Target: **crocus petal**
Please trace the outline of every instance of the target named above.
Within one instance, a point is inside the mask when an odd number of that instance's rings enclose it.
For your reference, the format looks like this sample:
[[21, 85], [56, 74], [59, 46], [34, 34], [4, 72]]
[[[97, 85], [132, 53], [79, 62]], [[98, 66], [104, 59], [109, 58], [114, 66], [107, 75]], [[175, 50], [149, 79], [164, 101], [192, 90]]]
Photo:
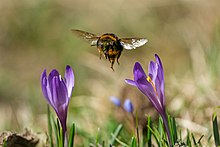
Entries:
[[53, 78], [53, 77], [58, 76], [59, 76], [59, 74], [57, 70], [55, 69], [53, 69], [50, 73], [48, 77], [48, 82], [51, 83], [51, 82]]
[[48, 80], [46, 74], [46, 70], [44, 70], [43, 74], [42, 72], [41, 81], [41, 86], [43, 94], [46, 99], [51, 106], [53, 107], [52, 99], [51, 92], [49, 86], [50, 86], [48, 82]]
[[157, 76], [157, 71], [158, 67], [157, 63], [156, 63], [152, 61], [149, 63], [148, 70], [148, 74], [152, 80], [152, 81], [154, 84]]
[[125, 82], [130, 85], [132, 86], [136, 86], [136, 85], [135, 81], [129, 79], [125, 79]]
[[161, 103], [158, 98], [155, 92], [153, 87], [152, 87], [151, 83], [149, 83], [146, 79], [145, 81], [141, 80], [137, 81], [137, 86], [140, 91], [145, 95], [146, 95], [152, 104], [159, 113], [161, 113], [163, 110]]
[[61, 78], [60, 76], [55, 76], [54, 78], [53, 76], [52, 83], [52, 92], [53, 102], [56, 109], [58, 109], [59, 106], [68, 103], [68, 100], [67, 89], [64, 82]]
[[139, 64], [141, 63], [136, 62], [134, 68], [134, 81], [135, 81], [137, 86], [141, 92], [145, 94], [149, 99], [150, 101], [158, 111], [159, 112], [163, 111], [162, 110], [161, 105], [161, 103], [158, 98], [155, 92], [155, 90], [151, 83], [148, 82], [146, 78], [147, 78], [147, 77], [141, 65]]
[[155, 83], [158, 89], [159, 98], [161, 99], [161, 103], [162, 103], [164, 107], [165, 103], [165, 98], [164, 83], [164, 72], [162, 63], [158, 55], [156, 53], [155, 56], [158, 67], [157, 78], [157, 81]]
[[41, 77], [41, 86], [43, 94], [47, 100], [48, 98], [47, 87], [46, 89], [48, 82], [47, 84], [47, 79], [46, 70], [44, 70]]
[[126, 99], [124, 103], [124, 108], [127, 112], [132, 113], [133, 111], [133, 105], [131, 101], [129, 100], [131, 99]]
[[66, 128], [67, 113], [67, 106], [66, 105], [62, 105], [60, 106], [59, 106], [56, 112], [61, 124], [63, 130], [65, 133], [67, 129]]
[[72, 68], [68, 65], [66, 66], [65, 79], [66, 85], [68, 93], [68, 97], [71, 97], [71, 94], [74, 87], [74, 74]]
[[142, 67], [139, 62], [136, 62], [134, 66], [133, 72], [134, 76], [134, 80], [136, 83], [136, 81], [141, 79], [142, 80], [146, 80], [147, 77]]
[[156, 53], [155, 55], [156, 61], [159, 67], [158, 68], [158, 76], [161, 78], [159, 79], [164, 79], [164, 72], [162, 63], [158, 55]]
[[118, 98], [114, 96], [110, 96], [109, 98], [112, 103], [117, 106], [120, 107], [121, 103], [119, 99]]

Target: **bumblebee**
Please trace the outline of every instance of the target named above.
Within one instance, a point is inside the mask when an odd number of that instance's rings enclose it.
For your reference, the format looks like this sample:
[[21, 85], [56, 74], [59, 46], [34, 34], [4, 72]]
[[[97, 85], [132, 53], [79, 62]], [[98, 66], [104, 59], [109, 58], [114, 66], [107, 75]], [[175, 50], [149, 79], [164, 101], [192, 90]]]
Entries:
[[92, 45], [90, 46], [95, 46], [97, 47], [99, 52], [100, 58], [101, 60], [102, 55], [107, 59], [108, 59], [111, 64], [111, 67], [114, 72], [113, 64], [114, 65], [116, 58], [118, 65], [119, 63], [119, 59], [124, 48], [125, 49], [129, 50], [133, 49], [137, 49], [136, 48], [141, 46], [148, 42], [148, 40], [144, 38], [118, 38], [115, 34], [111, 33], [106, 33], [100, 36], [98, 36], [94, 34], [80, 30], [74, 29], [70, 30], [79, 37], [82, 38], [87, 41]]

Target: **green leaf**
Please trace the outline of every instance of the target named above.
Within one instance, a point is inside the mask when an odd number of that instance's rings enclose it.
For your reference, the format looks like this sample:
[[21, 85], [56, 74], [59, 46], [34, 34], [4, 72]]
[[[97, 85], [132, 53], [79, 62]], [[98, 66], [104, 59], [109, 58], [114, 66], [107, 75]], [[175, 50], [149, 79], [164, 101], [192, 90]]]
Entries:
[[59, 139], [58, 128], [57, 130], [58, 127], [52, 114], [51, 117], [51, 122], [54, 134], [55, 134], [56, 141], [56, 145], [59, 145]]
[[197, 146], [197, 143], [193, 133], [191, 133], [192, 139], [195, 146]]
[[49, 105], [47, 105], [47, 113], [48, 125], [48, 129], [49, 137], [50, 147], [53, 147], [53, 140], [52, 129], [51, 116], [52, 118]]
[[186, 142], [188, 147], [192, 147], [190, 136], [190, 133], [188, 129], [187, 130], [187, 138]]
[[[129, 147], [129, 145], [128, 145], [122, 141], [118, 139], [118, 138], [113, 135], [115, 134], [111, 134], [114, 139], [115, 137], [115, 141], [117, 141], [121, 146], [125, 147]], [[112, 144], [109, 145], [112, 146]]]
[[133, 135], [131, 142], [131, 147], [137, 147], [137, 142], [135, 137]]
[[121, 131], [123, 127], [123, 125], [121, 124], [119, 124], [114, 132], [110, 141], [110, 144], [113, 145], [114, 144], [116, 139], [114, 138], [118, 138], [117, 137]]
[[7, 141], [6, 143], [7, 139], [5, 137], [3, 140], [3, 147], [7, 147]]
[[[147, 132], [147, 142], [149, 147], [151, 146], [152, 142], [151, 137], [152, 139], [151, 135], [152, 137], [152, 132], [148, 127]], [[151, 128], [152, 126], [151, 118], [149, 115], [148, 119], [147, 126]]]
[[178, 139], [177, 134], [177, 127], [176, 122], [174, 117], [171, 117], [171, 121], [172, 129], [171, 128], [172, 132], [173, 137], [172, 135], [173, 141], [174, 145], [177, 141], [177, 137]]
[[74, 143], [75, 131], [75, 123], [73, 123], [70, 129], [69, 142], [69, 146], [67, 147], [74, 147]]
[[136, 110], [135, 121], [136, 119], [135, 123], [136, 121], [136, 132], [137, 140], [138, 146], [140, 142], [139, 135], [138, 122], [138, 114]]
[[168, 126], [170, 130], [171, 144], [174, 145], [174, 137], [173, 132], [172, 119], [170, 115], [167, 115], [168, 121]]
[[[160, 146], [160, 142], [161, 138], [157, 129], [152, 130], [154, 129], [150, 128], [152, 127], [147, 125], [147, 127], [151, 132], [155, 139], [158, 145], [159, 146]], [[154, 130], [155, 130], [155, 131], [154, 132]], [[159, 141], [159, 139], [160, 139], [160, 140]], [[150, 145], [151, 145], [151, 144], [150, 143]]]
[[201, 146], [202, 147], [201, 140], [204, 136], [203, 134], [199, 139], [197, 143], [197, 146]]
[[161, 117], [159, 117], [158, 127], [159, 137], [160, 135], [159, 139], [160, 137], [159, 146], [163, 147], [161, 146], [163, 146], [163, 138], [165, 134], [163, 125], [163, 121]]
[[100, 128], [98, 128], [98, 132], [96, 136], [96, 145], [98, 145], [101, 140], [101, 137]]
[[214, 138], [215, 143], [216, 147], [220, 146], [220, 141], [218, 127], [217, 116], [216, 112], [215, 112], [212, 117], [213, 130]]
[[57, 129], [57, 134], [56, 134], [58, 138], [58, 145], [59, 147], [63, 147], [64, 145], [64, 135], [66, 134], [63, 134], [62, 129], [60, 126], [60, 124], [58, 118], [57, 119], [56, 123]]

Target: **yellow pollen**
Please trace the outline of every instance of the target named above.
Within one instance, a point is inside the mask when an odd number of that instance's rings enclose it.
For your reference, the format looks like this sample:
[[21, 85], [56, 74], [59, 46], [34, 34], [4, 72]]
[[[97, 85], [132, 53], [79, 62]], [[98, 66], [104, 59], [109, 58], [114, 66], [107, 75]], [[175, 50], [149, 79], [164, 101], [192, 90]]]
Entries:
[[146, 80], [151, 84], [154, 89], [155, 92], [157, 96], [158, 96], [155, 85], [154, 84], [150, 76], [147, 76]]

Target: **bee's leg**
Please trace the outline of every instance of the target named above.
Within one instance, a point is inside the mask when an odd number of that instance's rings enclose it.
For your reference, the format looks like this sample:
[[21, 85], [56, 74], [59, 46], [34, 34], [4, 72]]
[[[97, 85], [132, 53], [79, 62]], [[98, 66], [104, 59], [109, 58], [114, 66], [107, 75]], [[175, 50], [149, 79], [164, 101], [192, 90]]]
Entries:
[[120, 64], [119, 61], [119, 59], [121, 55], [121, 51], [120, 51], [117, 56], [117, 60], [118, 66]]
[[102, 52], [98, 47], [99, 56], [100, 60], [102, 56]]
[[103, 53], [99, 52], [99, 57], [101, 61], [102, 54]]
[[113, 65], [111, 65], [111, 69], [114, 71]]
[[117, 62], [119, 66], [120, 64], [118, 58], [117, 57]]
[[111, 68], [113, 71], [114, 73], [114, 68], [112, 66]]
[[114, 66], [114, 59], [112, 59], [110, 60], [111, 64], [111, 68], [114, 72], [113, 64]]

